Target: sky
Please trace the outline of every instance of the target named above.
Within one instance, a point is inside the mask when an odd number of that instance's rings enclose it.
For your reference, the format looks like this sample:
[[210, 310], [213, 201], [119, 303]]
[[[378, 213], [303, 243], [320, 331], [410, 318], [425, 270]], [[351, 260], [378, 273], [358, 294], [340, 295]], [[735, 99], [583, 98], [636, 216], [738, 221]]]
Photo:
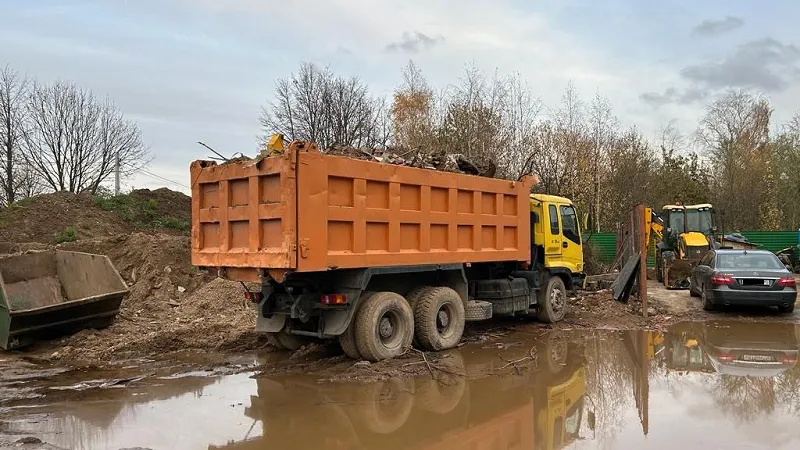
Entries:
[[788, 120], [800, 107], [800, 34], [795, 19], [800, 16], [800, 2], [756, 2], [741, 0], [676, 1], [655, 3], [638, 0], [497, 0], [493, 1], [419, 0], [286, 0], [0, 0], [0, 63], [41, 81], [68, 80], [113, 100], [126, 117], [137, 122], [154, 157], [146, 172], [124, 182], [126, 188], [154, 188], [164, 186], [188, 192], [190, 161], [211, 156], [197, 141], [202, 141], [224, 154], [256, 153], [260, 108], [270, 100], [277, 79], [290, 75], [305, 61], [329, 67], [338, 74], [361, 77], [375, 95], [389, 95], [401, 81], [401, 69], [412, 58], [434, 88], [440, 89], [456, 80], [470, 63], [487, 73], [519, 74], [547, 108], [556, 106], [570, 81], [586, 102], [598, 93], [608, 98], [622, 125], [637, 127], [651, 139], [673, 119], [682, 132], [693, 132], [706, 104], [732, 87], [758, 91], [772, 101], [775, 124]]

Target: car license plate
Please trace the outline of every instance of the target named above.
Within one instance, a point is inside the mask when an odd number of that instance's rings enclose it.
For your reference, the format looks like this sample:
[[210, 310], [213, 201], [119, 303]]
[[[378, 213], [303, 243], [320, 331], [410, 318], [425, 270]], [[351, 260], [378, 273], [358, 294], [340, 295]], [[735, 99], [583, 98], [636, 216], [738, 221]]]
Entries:
[[769, 355], [743, 355], [742, 358], [744, 361], [761, 362], [768, 362], [775, 361], [773, 357]]
[[770, 284], [770, 280], [764, 280], [763, 282], [765, 286], [769, 286]]

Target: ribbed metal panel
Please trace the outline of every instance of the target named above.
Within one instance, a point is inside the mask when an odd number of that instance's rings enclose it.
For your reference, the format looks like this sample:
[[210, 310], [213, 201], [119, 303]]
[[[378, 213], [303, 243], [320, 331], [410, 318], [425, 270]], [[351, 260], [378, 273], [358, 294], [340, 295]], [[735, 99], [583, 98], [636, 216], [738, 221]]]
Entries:
[[616, 239], [617, 237], [615, 233], [595, 233], [584, 235], [584, 242], [594, 247], [597, 252], [599, 261], [605, 263], [612, 263], [615, 261], [616, 251]]
[[[757, 244], [763, 249], [775, 252], [788, 247], [798, 245], [799, 239], [799, 231], [746, 231], [741, 233], [751, 242]], [[599, 260], [604, 263], [613, 263], [616, 259], [616, 234], [612, 233], [596, 233], [584, 235], [584, 241], [591, 245], [597, 250]], [[651, 252], [648, 256], [647, 263], [648, 267], [654, 267], [655, 263], [654, 254]]]
[[775, 252], [788, 247], [798, 245], [798, 231], [747, 231], [740, 234], [744, 235], [751, 243], [759, 244], [761, 248]]

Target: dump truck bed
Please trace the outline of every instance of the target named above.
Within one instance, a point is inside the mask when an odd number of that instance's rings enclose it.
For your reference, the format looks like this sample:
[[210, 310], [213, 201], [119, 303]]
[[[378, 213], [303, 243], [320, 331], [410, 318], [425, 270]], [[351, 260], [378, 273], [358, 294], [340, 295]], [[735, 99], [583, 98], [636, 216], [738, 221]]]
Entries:
[[310, 272], [335, 269], [501, 261], [530, 261], [529, 193], [535, 179], [529, 177], [519, 182], [401, 166], [329, 155], [319, 152], [313, 143], [295, 142], [280, 154], [260, 159], [219, 164], [209, 161], [194, 161], [191, 166], [193, 222], [192, 227], [192, 263], [197, 266], [221, 268], [229, 279], [256, 281], [262, 268], [278, 274], [289, 271]]

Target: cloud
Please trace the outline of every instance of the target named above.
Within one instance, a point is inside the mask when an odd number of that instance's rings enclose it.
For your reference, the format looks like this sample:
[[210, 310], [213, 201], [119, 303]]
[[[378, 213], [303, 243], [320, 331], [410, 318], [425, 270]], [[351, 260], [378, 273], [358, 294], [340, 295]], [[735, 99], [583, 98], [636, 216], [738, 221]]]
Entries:
[[692, 33], [699, 36], [718, 36], [735, 30], [742, 27], [744, 24], [744, 20], [730, 15], [721, 20], [706, 20], [693, 28]]
[[685, 67], [681, 72], [682, 77], [703, 86], [715, 89], [730, 87], [755, 88], [770, 92], [779, 92], [784, 90], [794, 81], [798, 80], [800, 57], [800, 49], [794, 45], [782, 43], [770, 38], [765, 38], [740, 45], [735, 51], [724, 59]]
[[732, 88], [754, 89], [768, 93], [777, 93], [786, 91], [795, 82], [800, 80], [800, 48], [794, 45], [782, 43], [770, 38], [766, 38], [739, 45], [734, 52], [719, 60], [690, 65], [680, 70], [679, 76], [688, 83], [690, 87], [681, 91], [674, 87], [668, 88], [662, 94], [651, 92], [641, 94], [640, 99], [651, 106], [658, 107], [671, 103], [690, 104], [705, 100], [710, 94]]
[[404, 32], [401, 40], [389, 44], [384, 48], [388, 51], [399, 51], [409, 53], [417, 53], [421, 50], [428, 50], [438, 44], [443, 42], [444, 38], [440, 36], [434, 38], [418, 31], [412, 33]]

